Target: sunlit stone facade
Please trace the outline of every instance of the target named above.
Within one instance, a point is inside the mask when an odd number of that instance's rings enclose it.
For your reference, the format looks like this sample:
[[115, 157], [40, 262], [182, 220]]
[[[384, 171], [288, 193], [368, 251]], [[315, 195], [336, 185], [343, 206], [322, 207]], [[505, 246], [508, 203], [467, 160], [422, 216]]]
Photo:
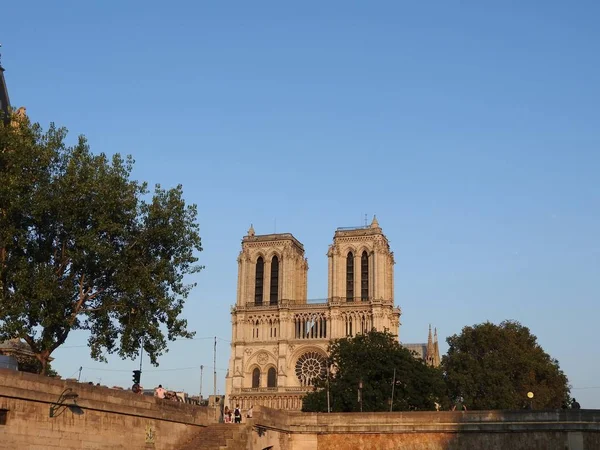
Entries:
[[252, 226], [242, 241], [242, 249], [238, 258], [238, 284], [236, 305], [232, 309], [232, 334], [231, 353], [226, 383], [226, 405], [247, 408], [251, 405], [261, 405], [283, 409], [301, 409], [303, 395], [310, 390], [315, 378], [326, 373], [325, 363], [327, 346], [330, 340], [354, 335], [374, 329], [399, 335], [401, 310], [394, 305], [393, 265], [395, 261], [388, 242], [375, 217], [370, 226], [337, 229], [328, 251], [328, 298], [317, 301], [307, 300], [307, 279], [308, 265], [302, 244], [291, 234], [256, 235]]

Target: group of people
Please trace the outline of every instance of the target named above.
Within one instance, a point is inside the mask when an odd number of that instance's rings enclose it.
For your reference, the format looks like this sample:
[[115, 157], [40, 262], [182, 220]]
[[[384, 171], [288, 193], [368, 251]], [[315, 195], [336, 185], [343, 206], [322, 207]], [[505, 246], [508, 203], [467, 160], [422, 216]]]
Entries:
[[163, 388], [161, 384], [159, 384], [159, 385], [154, 391], [154, 396], [161, 399], [180, 401], [180, 400], [175, 392], [167, 391], [167, 390]]
[[[229, 409], [226, 405], [223, 411], [223, 419], [225, 423], [242, 423], [242, 412], [240, 408], [239, 403], [234, 410]], [[252, 418], [253, 414], [253, 407], [252, 404], [246, 413], [246, 418]]]

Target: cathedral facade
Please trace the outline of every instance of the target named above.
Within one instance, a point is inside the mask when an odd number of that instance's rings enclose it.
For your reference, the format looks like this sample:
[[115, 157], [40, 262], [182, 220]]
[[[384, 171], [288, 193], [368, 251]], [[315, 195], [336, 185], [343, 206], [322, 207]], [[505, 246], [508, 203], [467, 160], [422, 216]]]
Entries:
[[[242, 247], [238, 260], [238, 283], [236, 304], [232, 309], [232, 332], [231, 353], [226, 381], [225, 404], [232, 407], [238, 404], [244, 409], [256, 404], [279, 409], [301, 410], [303, 396], [311, 390], [315, 379], [326, 375], [327, 348], [330, 340], [348, 337], [372, 330], [387, 331], [399, 336], [401, 309], [394, 305], [394, 257], [386, 238], [375, 217], [370, 226], [337, 229], [328, 251], [328, 299], [317, 301], [307, 300], [307, 279], [308, 265], [302, 245], [291, 233], [256, 235], [252, 226], [242, 241]], [[439, 353], [436, 360], [424, 347], [422, 357], [429, 363], [430, 359], [439, 363]]]

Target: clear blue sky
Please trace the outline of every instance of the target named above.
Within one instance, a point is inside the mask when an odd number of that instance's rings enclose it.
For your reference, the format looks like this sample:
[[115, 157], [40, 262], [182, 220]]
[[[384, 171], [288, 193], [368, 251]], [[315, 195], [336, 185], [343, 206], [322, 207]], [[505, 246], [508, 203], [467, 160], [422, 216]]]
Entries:
[[[30, 117], [46, 126], [51, 120], [89, 138], [93, 152], [134, 154], [137, 178], [171, 187], [182, 182], [187, 201], [198, 204], [204, 250], [200, 260], [207, 268], [194, 279], [199, 283], [184, 311], [198, 337], [220, 336], [217, 360], [218, 388], [222, 394], [229, 351], [230, 307], [235, 301], [239, 242], [252, 222], [258, 234], [291, 231], [305, 246], [309, 264], [309, 298], [327, 296], [327, 249], [336, 227], [357, 225], [375, 213], [395, 252], [395, 302], [402, 307], [401, 341], [424, 342], [429, 322], [437, 327], [442, 339], [472, 324], [514, 318], [530, 328], [546, 351], [561, 362], [583, 407], [600, 408], [600, 360], [598, 323], [600, 318], [600, 114], [600, 30], [597, 25], [600, 9], [597, 2], [401, 2], [167, 2], [7, 2], [2, 7], [2, 60], [13, 106], [27, 106]], [[157, 372], [145, 361], [144, 384], [199, 392], [199, 364], [205, 365], [203, 394], [212, 392], [212, 340], [172, 343]], [[72, 334], [64, 348], [55, 351], [55, 366], [64, 377], [83, 367], [82, 379], [129, 386], [136, 363], [112, 357], [108, 365], [90, 361], [83, 334]]]

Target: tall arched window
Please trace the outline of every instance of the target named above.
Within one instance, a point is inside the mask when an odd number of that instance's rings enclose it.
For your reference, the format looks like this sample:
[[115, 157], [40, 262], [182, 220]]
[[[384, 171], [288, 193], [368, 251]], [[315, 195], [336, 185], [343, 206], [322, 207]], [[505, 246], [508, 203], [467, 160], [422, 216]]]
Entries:
[[252, 388], [259, 388], [260, 386], [260, 370], [259, 368], [255, 368], [252, 373]]
[[347, 253], [346, 284], [347, 284], [346, 289], [346, 298], [348, 302], [352, 302], [354, 299], [354, 256], [352, 252]]
[[271, 367], [268, 371], [267, 383], [267, 387], [276, 387], [277, 385], [277, 373], [275, 368]]
[[256, 264], [255, 288], [255, 305], [262, 305], [263, 295], [264, 266], [264, 261], [262, 257], [259, 257]]
[[271, 263], [271, 270], [270, 293], [270, 304], [275, 306], [278, 302], [278, 285], [279, 265], [279, 261], [277, 256], [273, 256]]
[[361, 258], [361, 301], [368, 301], [369, 289], [368, 278], [369, 270], [368, 255], [366, 251], [363, 251]]

